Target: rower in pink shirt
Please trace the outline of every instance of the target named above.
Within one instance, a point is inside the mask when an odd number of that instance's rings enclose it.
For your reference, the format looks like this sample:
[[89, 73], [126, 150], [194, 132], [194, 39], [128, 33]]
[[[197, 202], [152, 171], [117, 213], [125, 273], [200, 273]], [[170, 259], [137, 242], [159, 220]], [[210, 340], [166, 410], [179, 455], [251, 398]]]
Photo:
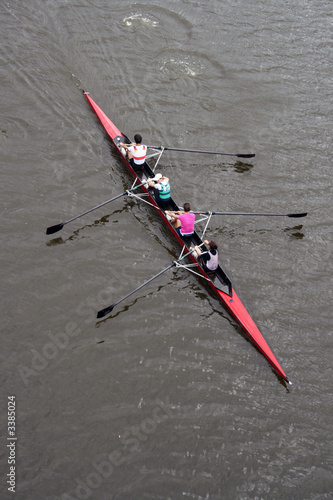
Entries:
[[183, 206], [184, 211], [171, 212], [166, 210], [165, 213], [172, 217], [171, 222], [175, 227], [176, 230], [181, 237], [191, 236], [194, 232], [195, 213], [190, 212], [191, 208], [189, 203], [185, 203]]

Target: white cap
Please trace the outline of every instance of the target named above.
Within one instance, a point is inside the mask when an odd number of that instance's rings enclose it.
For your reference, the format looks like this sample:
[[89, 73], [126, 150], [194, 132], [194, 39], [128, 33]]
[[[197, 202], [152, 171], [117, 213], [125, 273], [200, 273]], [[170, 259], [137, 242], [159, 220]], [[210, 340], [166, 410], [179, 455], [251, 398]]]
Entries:
[[158, 173], [158, 175], [157, 173], [153, 179], [150, 180], [154, 181], [157, 181], [161, 179], [162, 178], [162, 174], [160, 173]]

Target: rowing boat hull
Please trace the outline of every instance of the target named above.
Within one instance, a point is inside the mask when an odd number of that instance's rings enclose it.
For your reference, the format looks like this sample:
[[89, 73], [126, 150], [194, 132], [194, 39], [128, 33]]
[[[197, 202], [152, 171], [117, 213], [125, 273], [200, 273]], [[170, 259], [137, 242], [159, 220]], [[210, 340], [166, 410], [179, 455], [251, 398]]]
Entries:
[[[286, 382], [290, 383], [285, 373], [259, 330], [233, 288], [230, 280], [220, 266], [217, 278], [214, 283], [198, 263], [192, 253], [189, 257], [198, 267], [202, 275], [206, 278], [207, 282], [230, 313], [234, 317], [256, 346], [265, 357], [275, 370]], [[140, 178], [120, 151], [119, 142], [128, 142], [127, 138], [114, 124], [94, 101], [87, 92], [84, 92], [85, 97], [120, 155], [122, 159], [133, 176], [140, 181]], [[180, 244], [184, 247], [184, 241], [178, 234], [168, 220], [162, 210], [158, 209], [159, 213]], [[150, 201], [157, 209], [158, 207], [153, 197], [143, 185], [142, 190], [148, 195]], [[199, 245], [202, 241], [196, 232], [190, 243]], [[145, 167], [147, 176], [153, 176], [154, 173], [146, 163]], [[178, 206], [172, 201], [171, 209], [178, 209]], [[186, 242], [188, 249], [190, 247]]]

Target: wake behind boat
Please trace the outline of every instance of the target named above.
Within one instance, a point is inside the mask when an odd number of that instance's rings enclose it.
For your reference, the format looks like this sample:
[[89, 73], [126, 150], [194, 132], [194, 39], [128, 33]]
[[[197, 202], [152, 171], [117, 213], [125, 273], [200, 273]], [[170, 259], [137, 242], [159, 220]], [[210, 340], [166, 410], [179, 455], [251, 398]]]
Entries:
[[[203, 241], [205, 232], [207, 228], [211, 214], [205, 217], [207, 221], [200, 237], [197, 231], [189, 237], [181, 237], [170, 222], [163, 210], [176, 211], [180, 210], [178, 204], [171, 198], [167, 207], [160, 208], [145, 183], [146, 180], [155, 176], [155, 170], [163, 151], [153, 150], [153, 153], [146, 158], [148, 159], [154, 157], [155, 161], [154, 170], [145, 162], [143, 170], [139, 172], [134, 171], [126, 157], [120, 143], [130, 144], [131, 142], [114, 124], [92, 99], [88, 92], [84, 92], [85, 97], [108, 135], [126, 166], [134, 178], [134, 183], [131, 192], [138, 187], [145, 193], [147, 203], [157, 209], [164, 223], [180, 244], [182, 248], [182, 253], [180, 259], [174, 263], [179, 263], [182, 259], [183, 254], [192, 261], [192, 265], [200, 274], [206, 281], [226, 308], [237, 321], [255, 345], [266, 358], [281, 378], [291, 385], [291, 383], [262, 335], [236, 293], [229, 278], [220, 265], [213, 276], [207, 275], [197, 259], [197, 255], [193, 251], [194, 246], [201, 246], [205, 249]], [[99, 312], [99, 317], [102, 317], [110, 312], [117, 303]], [[184, 265], [188, 270], [193, 271], [189, 266]], [[144, 198], [138, 197], [142, 201]]]

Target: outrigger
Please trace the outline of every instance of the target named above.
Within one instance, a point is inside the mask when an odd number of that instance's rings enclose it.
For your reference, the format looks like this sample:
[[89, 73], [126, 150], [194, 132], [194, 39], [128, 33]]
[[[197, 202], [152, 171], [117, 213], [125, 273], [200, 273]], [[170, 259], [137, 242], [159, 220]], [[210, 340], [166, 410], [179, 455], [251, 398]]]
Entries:
[[[189, 237], [181, 237], [174, 228], [164, 210], [173, 211], [178, 211], [179, 207], [172, 197], [167, 207], [160, 208], [157, 203], [146, 182], [148, 178], [153, 178], [157, 167], [164, 150], [176, 148], [168, 148], [149, 146], [152, 152], [145, 158], [153, 163], [149, 158], [154, 158], [154, 164], [152, 168], [146, 160], [143, 170], [139, 172], [134, 171], [126, 157], [125, 152], [120, 143], [130, 144], [131, 142], [114, 124], [90, 96], [88, 92], [83, 93], [129, 171], [134, 178], [132, 187], [119, 195], [85, 212], [62, 223], [47, 228], [46, 233], [52, 234], [62, 229], [64, 225], [114, 200], [126, 195], [130, 196], [147, 203], [157, 210], [164, 223], [180, 244], [182, 248], [180, 257], [164, 269], [130, 293], [110, 306], [99, 311], [96, 317], [101, 318], [109, 314], [116, 305], [174, 266], [184, 268], [204, 279], [230, 313], [236, 320], [262, 354], [263, 354], [279, 376], [287, 383], [291, 383], [261, 333], [235, 291], [229, 278], [220, 265], [214, 273], [208, 275], [202, 267], [194, 248], [200, 245], [205, 251], [204, 236], [212, 216], [226, 214], [225, 212], [194, 212], [202, 217], [196, 221], [196, 225], [201, 225], [200, 236], [197, 230]], [[296, 217], [305, 217], [306, 213], [298, 214], [252, 214], [255, 215], [264, 215]], [[255, 155], [234, 154], [233, 156], [248, 158]], [[143, 195], [136, 195], [137, 188], [143, 191]], [[234, 212], [229, 214], [247, 215], [251, 214]], [[222, 153], [206, 152], [210, 154], [221, 154], [232, 155], [229, 153]], [[185, 263], [186, 258], [191, 261], [190, 265]], [[175, 149], [180, 151], [188, 150]]]

